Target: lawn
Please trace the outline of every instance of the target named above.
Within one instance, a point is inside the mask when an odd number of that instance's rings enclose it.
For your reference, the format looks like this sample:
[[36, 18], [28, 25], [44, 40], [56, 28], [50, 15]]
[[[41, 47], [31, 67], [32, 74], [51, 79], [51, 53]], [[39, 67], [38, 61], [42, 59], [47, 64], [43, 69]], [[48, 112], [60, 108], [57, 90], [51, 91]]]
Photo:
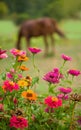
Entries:
[[[40, 74], [41, 82], [39, 82], [39, 87], [37, 89], [38, 92], [45, 92], [46, 90], [45, 86], [48, 85], [42, 79], [43, 75], [49, 71], [56, 67], [60, 67], [61, 63], [62, 65], [61, 54], [63, 53], [72, 57], [72, 62], [68, 63], [70, 64], [67, 63], [66, 68], [67, 69], [68, 65], [72, 70], [72, 68], [79, 69], [81, 70], [81, 21], [75, 20], [65, 20], [60, 23], [59, 22], [59, 27], [64, 31], [68, 39], [67, 40], [63, 39], [60, 39], [55, 33], [55, 48], [56, 52], [55, 56], [51, 57], [44, 58], [43, 56], [43, 52], [37, 55], [35, 60], [36, 64], [40, 70]], [[12, 22], [8, 21], [0, 21], [0, 46], [4, 49], [10, 50], [11, 48], [15, 47], [15, 46], [17, 39], [17, 32], [18, 28]], [[31, 40], [32, 44], [32, 46], [40, 47], [43, 51], [44, 49], [43, 38], [39, 37], [41, 38], [34, 38]], [[11, 67], [12, 62], [13, 64], [12, 57], [9, 57], [9, 59], [3, 60], [1, 64], [0, 65], [1, 71], [4, 71], [5, 69], [6, 68]], [[32, 76], [36, 75], [36, 71], [35, 73], [34, 70], [32, 66], [32, 57], [30, 57], [28, 62], [26, 63], [29, 68], [30, 68], [28, 72], [26, 73], [23, 74], [25, 75], [34, 75]], [[80, 87], [81, 81], [79, 78], [77, 78], [74, 85], [76, 88], [76, 86], [78, 83]], [[22, 43], [22, 48], [24, 49], [26, 48], [25, 41], [23, 38]], [[10, 56], [10, 53], [9, 54]]]

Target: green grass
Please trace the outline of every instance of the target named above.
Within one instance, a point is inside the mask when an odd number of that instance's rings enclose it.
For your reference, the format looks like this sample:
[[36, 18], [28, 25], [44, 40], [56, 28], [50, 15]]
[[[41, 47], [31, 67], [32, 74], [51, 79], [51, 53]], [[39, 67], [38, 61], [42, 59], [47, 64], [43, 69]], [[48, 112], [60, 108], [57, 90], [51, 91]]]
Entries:
[[[45, 92], [46, 90], [47, 84], [42, 79], [43, 75], [49, 71], [56, 67], [60, 67], [61, 63], [62, 65], [61, 54], [63, 53], [72, 57], [73, 61], [66, 64], [66, 70], [68, 66], [72, 69], [72, 68], [79, 69], [81, 70], [81, 23], [80, 21], [66, 20], [68, 21], [63, 21], [60, 23], [59, 24], [60, 28], [64, 31], [68, 39], [69, 40], [65, 40], [60, 38], [56, 35], [55, 36], [55, 49], [56, 53], [54, 57], [52, 57], [44, 58], [43, 55], [44, 52], [41, 53], [36, 56], [35, 62], [38, 67], [39, 69], [40, 67], [40, 74], [41, 82], [39, 84], [39, 88], [37, 85], [37, 91], [40, 92]], [[15, 47], [15, 44], [17, 40], [17, 28], [12, 22], [8, 21], [0, 21], [0, 46], [4, 49], [10, 50], [11, 48]], [[32, 38], [31, 43], [32, 41], [32, 46], [40, 47], [43, 51], [44, 49], [43, 38], [41, 37], [37, 38]], [[9, 57], [9, 59], [3, 60], [0, 66], [1, 71], [4, 71], [6, 67], [7, 68], [12, 66], [11, 65], [13, 62], [12, 57]], [[32, 65], [32, 61], [31, 58], [33, 57], [30, 57], [29, 61], [25, 63], [30, 69], [29, 70], [27, 73], [25, 71], [24, 75], [28, 75], [29, 74], [31, 76], [37, 74], [35, 73]], [[75, 86], [76, 88], [78, 83], [80, 87], [81, 85], [81, 81], [78, 77], [75, 81], [74, 87]], [[22, 48], [25, 49], [26, 49], [26, 46], [24, 38], [22, 41]], [[8, 53], [9, 55], [11, 54], [9, 53]], [[50, 43], [49, 44], [50, 46]]]

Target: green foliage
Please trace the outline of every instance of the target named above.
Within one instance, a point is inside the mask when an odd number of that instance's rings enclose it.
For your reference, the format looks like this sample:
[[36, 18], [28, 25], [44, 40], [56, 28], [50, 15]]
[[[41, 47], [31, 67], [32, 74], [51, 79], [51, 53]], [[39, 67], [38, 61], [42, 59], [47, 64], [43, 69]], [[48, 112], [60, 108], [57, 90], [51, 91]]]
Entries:
[[15, 14], [15, 17], [14, 22], [18, 25], [25, 21], [25, 20], [29, 19], [29, 18], [28, 14], [24, 13], [20, 14]]
[[0, 18], [3, 18], [8, 14], [8, 10], [9, 11], [7, 6], [6, 3], [2, 2], [0, 2]]

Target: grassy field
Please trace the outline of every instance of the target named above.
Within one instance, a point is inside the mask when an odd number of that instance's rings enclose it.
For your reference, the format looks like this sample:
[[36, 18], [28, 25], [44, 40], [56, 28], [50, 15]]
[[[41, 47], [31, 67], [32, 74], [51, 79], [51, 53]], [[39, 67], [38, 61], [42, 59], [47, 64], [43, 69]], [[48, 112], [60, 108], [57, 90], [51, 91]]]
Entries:
[[[69, 40], [62, 39], [55, 34], [55, 48], [56, 52], [55, 56], [51, 57], [44, 58], [43, 55], [44, 52], [41, 53], [37, 55], [35, 61], [38, 67], [39, 69], [40, 67], [40, 74], [41, 82], [39, 83], [39, 87], [37, 89], [38, 92], [45, 92], [47, 84], [42, 79], [43, 75], [49, 71], [56, 67], [60, 67], [63, 61], [61, 59], [61, 54], [63, 53], [72, 57], [72, 62], [68, 63], [70, 64], [67, 63], [66, 68], [67, 70], [67, 66], [68, 67], [72, 69], [74, 68], [76, 69], [80, 69], [81, 71], [81, 21], [75, 20], [76, 21], [70, 20], [66, 20], [68, 21], [63, 21], [60, 23], [59, 24], [60, 28], [64, 31], [68, 39]], [[17, 28], [12, 22], [8, 21], [0, 21], [0, 46], [4, 49], [10, 50], [11, 48], [15, 47], [16, 42], [17, 38]], [[41, 38], [34, 38], [30, 41], [32, 42], [32, 46], [39, 47], [43, 50], [44, 50], [43, 38], [39, 37]], [[12, 62], [12, 58], [11, 56], [7, 59], [2, 61], [0, 65], [1, 71], [4, 71], [5, 69], [6, 68], [11, 67]], [[34, 75], [32, 76], [36, 75], [36, 74], [33, 69], [32, 64], [32, 57], [30, 57], [28, 62], [25, 64], [30, 68], [29, 70], [26, 74], [25, 72], [24, 75]], [[77, 85], [81, 86], [81, 79], [79, 78], [78, 77], [75, 81], [74, 87], [77, 87]], [[25, 41], [23, 38], [22, 43], [22, 48], [24, 49], [26, 48]], [[49, 40], [49, 44], [50, 46], [50, 42]], [[10, 56], [10, 53], [9, 54]]]

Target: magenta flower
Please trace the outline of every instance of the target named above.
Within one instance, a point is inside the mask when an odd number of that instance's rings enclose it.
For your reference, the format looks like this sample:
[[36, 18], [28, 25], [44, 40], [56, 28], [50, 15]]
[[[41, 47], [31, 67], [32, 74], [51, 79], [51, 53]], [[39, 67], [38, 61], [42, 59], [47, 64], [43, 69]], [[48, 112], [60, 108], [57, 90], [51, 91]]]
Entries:
[[31, 53], [36, 54], [40, 52], [42, 50], [38, 48], [34, 48], [30, 47], [31, 48], [28, 48]]
[[0, 47], [0, 55], [4, 54], [6, 51], [7, 50], [2, 50]]
[[62, 94], [57, 95], [58, 98], [65, 100], [66, 100], [70, 97], [66, 94], [66, 95], [62, 93]]
[[17, 129], [20, 128], [18, 129], [23, 130], [28, 127], [28, 120], [27, 120], [24, 118], [20, 116], [15, 116], [15, 115], [11, 117], [10, 122], [10, 127], [13, 127]]
[[77, 76], [81, 74], [81, 72], [78, 70], [77, 70], [72, 69], [68, 71], [68, 75], [69, 74], [73, 76]]
[[63, 59], [66, 61], [71, 61], [72, 59], [72, 58], [66, 55], [62, 54], [61, 58], [62, 56], [62, 60]]
[[12, 79], [13, 78], [13, 74], [12, 74], [9, 72], [7, 72], [6, 75], [9, 79]]
[[6, 80], [5, 82], [4, 80], [4, 83], [2, 87], [5, 92], [7, 91], [12, 92], [14, 90], [19, 90], [19, 88], [18, 84], [13, 82], [13, 81]]
[[68, 87], [68, 88], [61, 87], [60, 86], [59, 91], [65, 94], [67, 94], [73, 91], [72, 90], [72, 89]]
[[51, 96], [47, 96], [49, 97], [45, 98], [44, 102], [48, 107], [53, 108], [57, 108], [61, 106], [62, 106], [62, 100], [56, 97]]
[[44, 75], [43, 79], [49, 82], [50, 83], [54, 83], [52, 84], [59, 83], [60, 79], [64, 77], [63, 76], [60, 72], [58, 68], [55, 68], [53, 71], [49, 72], [45, 75]]
[[26, 51], [20, 50], [14, 48], [10, 50], [11, 54], [13, 54], [15, 56], [24, 56], [22, 55], [26, 56]]

